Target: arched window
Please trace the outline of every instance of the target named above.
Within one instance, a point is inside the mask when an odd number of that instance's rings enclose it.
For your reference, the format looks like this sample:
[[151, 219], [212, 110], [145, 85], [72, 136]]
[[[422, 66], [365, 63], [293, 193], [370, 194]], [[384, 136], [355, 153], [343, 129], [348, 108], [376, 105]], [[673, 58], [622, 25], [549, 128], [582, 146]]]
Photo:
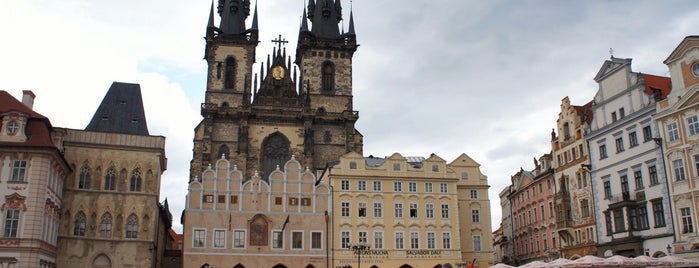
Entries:
[[229, 149], [227, 145], [224, 144], [220, 146], [219, 153], [219, 158], [222, 159], [224, 158], [229, 159], [230, 154], [229, 153]]
[[107, 213], [105, 213], [102, 217], [100, 223], [100, 236], [104, 238], [109, 238], [111, 237], [112, 223], [112, 219], [111, 214]]
[[109, 258], [103, 254], [100, 254], [93, 262], [93, 266], [91, 267], [98, 268], [107, 268], [111, 267], [111, 262]]
[[90, 168], [86, 165], [84, 165], [81, 169], [79, 176], [79, 180], [78, 187], [80, 189], [88, 189], [90, 188], [91, 174]]
[[83, 212], [79, 212], [76, 216], [74, 222], [74, 230], [73, 235], [76, 236], [85, 236], [86, 224], [86, 218], [84, 213]]
[[109, 190], [111, 191], [115, 190], [116, 173], [113, 167], [110, 167], [105, 173], [105, 177], [104, 190]]
[[137, 238], [138, 236], [138, 218], [135, 214], [131, 214], [127, 219], [126, 228], [126, 238]]
[[236, 72], [236, 64], [237, 66], [235, 59], [231, 57], [230, 57], [226, 59], [225, 64], [225, 75], [224, 79], [226, 89], [233, 89], [235, 88]]
[[262, 150], [263, 180], [267, 181], [269, 176], [276, 168], [278, 166], [282, 169], [284, 164], [290, 159], [289, 153], [290, 143], [288, 139], [282, 134], [278, 132], [276, 132], [267, 137], [263, 142], [262, 146]]
[[322, 89], [325, 91], [330, 91], [334, 90], [335, 74], [335, 68], [332, 62], [328, 61], [327, 61], [322, 64]]
[[136, 168], [132, 173], [130, 180], [130, 191], [135, 192], [140, 192], [141, 190], [141, 186], [142, 182], [141, 173], [140, 169]]

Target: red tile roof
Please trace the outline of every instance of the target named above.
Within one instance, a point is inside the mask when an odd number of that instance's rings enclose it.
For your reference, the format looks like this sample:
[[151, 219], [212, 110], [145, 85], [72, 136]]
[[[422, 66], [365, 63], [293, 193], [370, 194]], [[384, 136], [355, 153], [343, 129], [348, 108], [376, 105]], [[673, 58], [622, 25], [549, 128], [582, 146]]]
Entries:
[[57, 147], [52, 143], [51, 133], [52, 127], [48, 118], [34, 111], [16, 99], [11, 95], [8, 92], [0, 90], [0, 114], [14, 111], [24, 113], [30, 115], [27, 119], [27, 124], [25, 129], [25, 133], [28, 138], [25, 142], [21, 143], [15, 142], [0, 142], [0, 146], [21, 146], [44, 147]]
[[25, 105], [20, 101], [16, 99], [10, 94], [4, 90], [0, 90], [0, 113], [3, 113], [11, 111], [16, 111], [25, 113], [29, 114], [33, 118], [40, 118], [45, 119], [46, 117], [34, 111]]
[[660, 99], [665, 99], [671, 90], [671, 79], [668, 77], [658, 76], [646, 74], [641, 74], [644, 80], [646, 85], [645, 90], [646, 93], [652, 96], [655, 90], [660, 90], [661, 96], [660, 94]]

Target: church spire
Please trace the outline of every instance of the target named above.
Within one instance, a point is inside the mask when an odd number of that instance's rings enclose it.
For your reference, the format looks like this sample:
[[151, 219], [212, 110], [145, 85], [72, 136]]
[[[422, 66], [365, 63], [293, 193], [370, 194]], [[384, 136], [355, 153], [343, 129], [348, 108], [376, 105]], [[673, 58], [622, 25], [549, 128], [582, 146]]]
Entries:
[[257, 4], [257, 0], [255, 6], [255, 7], [253, 15], [253, 19], [251, 29], [254, 30], [258, 30], [258, 17]]
[[246, 31], [245, 20], [249, 15], [250, 11], [250, 0], [219, 0], [218, 11], [221, 17], [220, 30], [225, 34], [233, 34], [235, 35], [240, 34]]
[[351, 11], [350, 10], [350, 14], [349, 27], [348, 34], [353, 35], [357, 34], [355, 32], [355, 30], [353, 16], [353, 12]]
[[311, 31], [316, 37], [334, 39], [340, 36], [338, 25], [342, 18], [342, 13], [341, 0], [310, 0], [308, 7], [308, 18], [312, 23]]
[[207, 28], [212, 27], [214, 27], [214, 4], [213, 0], [212, 0], [211, 5], [210, 12], [208, 20]]
[[[305, 6], [303, 12], [303, 13], [301, 21], [300, 31], [303, 32], [307, 32], [309, 31], [308, 27], [307, 18], [307, 14]], [[310, 0], [312, 1], [314, 0]]]

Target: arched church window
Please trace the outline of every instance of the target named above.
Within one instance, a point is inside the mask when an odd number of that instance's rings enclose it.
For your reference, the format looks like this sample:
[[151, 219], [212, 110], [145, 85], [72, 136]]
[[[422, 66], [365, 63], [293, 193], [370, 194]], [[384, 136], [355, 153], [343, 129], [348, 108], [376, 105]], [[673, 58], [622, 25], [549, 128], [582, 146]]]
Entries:
[[91, 172], [90, 168], [86, 165], [84, 165], [81, 169], [79, 177], [78, 189], [89, 189], [90, 187], [91, 176]]
[[266, 182], [270, 173], [276, 169], [277, 165], [278, 167], [283, 168], [284, 163], [290, 159], [289, 153], [290, 143], [288, 139], [281, 133], [277, 132], [272, 134], [266, 138], [263, 142], [262, 149], [262, 156], [263, 178]]
[[132, 175], [130, 179], [130, 191], [135, 192], [140, 192], [141, 190], [141, 186], [142, 182], [141, 173], [140, 169], [136, 168], [132, 173]]
[[126, 238], [137, 238], [138, 236], [138, 218], [135, 214], [131, 214], [127, 219], [126, 228]]
[[225, 64], [225, 75], [224, 79], [226, 89], [233, 89], [235, 88], [236, 72], [236, 64], [237, 66], [235, 59], [232, 57], [230, 57], [226, 59]]
[[76, 236], [85, 236], [86, 224], [86, 217], [84, 213], [83, 212], [79, 212], [76, 216], [74, 222], [74, 230], [73, 235]]
[[224, 157], [228, 160], [230, 155], [228, 146], [226, 144], [222, 144], [224, 145], [221, 145], [219, 151], [219, 155], [218, 153], [219, 158], [224, 158]]
[[335, 68], [333, 63], [329, 61], [327, 61], [322, 64], [322, 89], [325, 91], [330, 91], [334, 90], [335, 74]]
[[105, 213], [102, 217], [100, 223], [100, 236], [104, 238], [109, 238], [111, 237], [112, 223], [112, 219], [111, 214], [107, 213]]
[[105, 173], [105, 177], [104, 190], [108, 190], [112, 191], [115, 190], [116, 173], [115, 172], [114, 168], [110, 167]]

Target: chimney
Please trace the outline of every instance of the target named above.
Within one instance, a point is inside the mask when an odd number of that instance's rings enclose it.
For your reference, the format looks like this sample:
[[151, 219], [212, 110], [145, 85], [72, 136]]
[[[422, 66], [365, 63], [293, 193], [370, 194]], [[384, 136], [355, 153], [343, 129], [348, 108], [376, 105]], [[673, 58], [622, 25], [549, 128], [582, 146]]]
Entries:
[[33, 110], [33, 105], [35, 97], [35, 94], [30, 90], [23, 90], [22, 103], [28, 107], [29, 108]]

